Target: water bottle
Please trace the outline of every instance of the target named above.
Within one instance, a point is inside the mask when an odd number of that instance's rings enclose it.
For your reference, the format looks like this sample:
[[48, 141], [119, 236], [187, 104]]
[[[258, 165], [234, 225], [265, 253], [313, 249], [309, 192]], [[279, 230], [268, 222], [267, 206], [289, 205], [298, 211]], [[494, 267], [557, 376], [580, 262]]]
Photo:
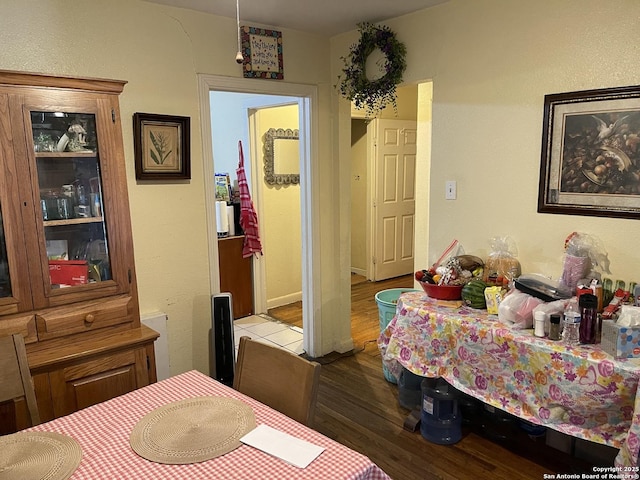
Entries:
[[576, 299], [571, 299], [567, 305], [564, 312], [564, 325], [562, 337], [564, 343], [570, 345], [577, 345], [580, 341], [580, 322], [581, 318]]

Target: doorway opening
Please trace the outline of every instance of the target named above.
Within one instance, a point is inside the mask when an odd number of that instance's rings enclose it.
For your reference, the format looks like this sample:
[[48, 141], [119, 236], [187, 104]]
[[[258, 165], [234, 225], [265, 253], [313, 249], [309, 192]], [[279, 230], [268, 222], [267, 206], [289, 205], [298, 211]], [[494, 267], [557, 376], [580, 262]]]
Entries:
[[397, 88], [397, 109], [387, 108], [380, 113], [379, 118], [371, 119], [364, 118], [363, 112], [352, 108], [351, 133], [351, 261], [352, 284], [364, 280], [374, 282], [385, 279], [411, 274], [419, 260], [415, 258], [415, 246], [421, 244], [426, 233], [424, 227], [428, 209], [428, 182], [419, 181], [419, 189], [415, 178], [427, 178], [430, 163], [431, 113], [431, 82], [406, 85]]
[[[351, 128], [351, 291], [351, 332], [354, 345], [363, 345], [376, 339], [379, 333], [378, 308], [374, 300], [374, 293], [385, 288], [414, 288], [413, 269], [415, 265], [426, 265], [427, 251], [410, 261], [407, 272], [411, 274], [396, 273], [386, 280], [369, 278], [371, 269], [368, 264], [373, 246], [369, 243], [371, 236], [364, 219], [372, 216], [370, 198], [374, 189], [371, 180], [374, 168], [367, 161], [371, 139], [367, 137], [367, 131], [373, 122], [352, 115]], [[417, 206], [415, 213], [402, 213], [396, 216], [403, 218], [404, 231], [398, 232], [398, 238], [403, 238], [405, 243], [400, 242], [400, 254], [407, 252], [413, 253], [413, 244], [427, 238], [429, 178], [431, 143], [431, 111], [432, 85], [430, 81], [400, 89], [399, 109], [413, 109], [414, 125], [404, 125], [397, 129], [400, 135], [389, 135], [394, 126], [387, 131], [387, 141], [392, 138], [401, 139], [403, 144], [413, 144], [414, 152], [404, 152], [400, 155], [386, 151], [389, 158], [395, 158], [403, 162], [402, 169], [398, 164], [398, 170], [401, 174], [402, 189], [390, 182], [381, 184], [389, 186], [388, 191], [402, 191], [403, 200], [414, 199]], [[294, 303], [274, 309], [274, 313], [290, 322], [299, 316], [299, 305]], [[389, 120], [393, 122], [399, 121], [391, 111]], [[415, 92], [408, 95], [401, 92], [408, 90]], [[415, 217], [412, 225], [406, 225]]]
[[[251, 100], [260, 106], [249, 110], [250, 139], [252, 156], [252, 169], [259, 174], [255, 187], [259, 200], [259, 208], [262, 219], [260, 233], [265, 254], [262, 258], [263, 264], [263, 277], [259, 279], [265, 292], [264, 302], [257, 306], [256, 312], [265, 313], [274, 308], [302, 300], [302, 261], [300, 184], [294, 180], [299, 173], [300, 158], [299, 151], [299, 111], [297, 99], [293, 98], [293, 103], [272, 103], [279, 101], [279, 97], [256, 96]], [[264, 104], [264, 100], [271, 101], [269, 105]], [[216, 140], [214, 130], [214, 150]]]
[[[257, 82], [242, 78], [221, 77], [210, 75], [199, 75], [200, 105], [202, 116], [202, 127], [206, 206], [208, 225], [211, 292], [220, 292], [220, 271], [218, 258], [218, 238], [216, 228], [215, 189], [215, 174], [225, 155], [213, 141], [212, 125], [221, 103], [211, 101], [211, 92], [225, 92], [255, 96], [273, 96], [272, 103], [281, 104], [291, 103], [292, 97], [298, 108], [300, 167], [299, 201], [300, 205], [301, 294], [303, 307], [302, 318], [304, 335], [303, 348], [308, 355], [315, 356], [320, 350], [319, 322], [315, 322], [312, 313], [319, 311], [319, 282], [314, 281], [313, 272], [319, 269], [319, 213], [316, 163], [311, 160], [317, 155], [314, 140], [317, 97], [316, 87], [282, 82]], [[244, 106], [244, 121], [230, 134], [234, 140], [233, 168], [221, 167], [234, 172], [238, 162], [237, 141], [242, 140], [246, 169], [250, 151], [252, 159], [257, 142], [251, 145], [251, 124], [247, 117], [254, 111], [265, 106], [248, 100]], [[253, 297], [256, 313], [266, 313], [267, 307], [265, 282], [266, 274], [264, 256], [254, 255], [252, 259], [253, 275]], [[258, 215], [259, 225], [264, 220], [261, 211], [263, 198], [257, 185], [262, 181], [262, 169], [251, 161], [251, 172], [247, 172], [252, 199]]]

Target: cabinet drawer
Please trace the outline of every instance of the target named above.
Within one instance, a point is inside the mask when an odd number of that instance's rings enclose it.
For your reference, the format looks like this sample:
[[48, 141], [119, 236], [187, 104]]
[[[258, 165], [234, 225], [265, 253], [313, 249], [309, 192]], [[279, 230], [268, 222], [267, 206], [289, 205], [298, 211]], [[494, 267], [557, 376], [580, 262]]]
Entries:
[[38, 341], [35, 317], [32, 313], [27, 315], [19, 315], [0, 318], [0, 337], [11, 335], [18, 333], [24, 337], [25, 344], [34, 343]]
[[132, 300], [128, 295], [105, 300], [80, 303], [44, 311], [36, 312], [36, 323], [39, 340], [44, 340], [77, 333], [83, 332], [132, 321], [132, 317], [129, 313], [129, 305]]

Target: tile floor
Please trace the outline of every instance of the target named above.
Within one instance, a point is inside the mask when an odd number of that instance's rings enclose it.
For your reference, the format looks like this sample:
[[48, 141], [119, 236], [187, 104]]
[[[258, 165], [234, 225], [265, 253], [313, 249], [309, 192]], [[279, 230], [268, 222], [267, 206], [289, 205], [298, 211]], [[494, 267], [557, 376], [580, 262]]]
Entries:
[[298, 355], [304, 353], [303, 346], [303, 334], [301, 328], [280, 322], [265, 315], [259, 314], [241, 318], [234, 320], [234, 333], [236, 356], [240, 337], [244, 335], [258, 341], [276, 346], [283, 349], [288, 350]]

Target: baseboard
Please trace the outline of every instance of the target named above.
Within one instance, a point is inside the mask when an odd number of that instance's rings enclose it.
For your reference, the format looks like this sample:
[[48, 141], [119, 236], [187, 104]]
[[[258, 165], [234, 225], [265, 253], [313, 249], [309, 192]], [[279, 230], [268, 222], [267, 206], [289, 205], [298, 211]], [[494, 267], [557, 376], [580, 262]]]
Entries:
[[348, 352], [354, 349], [354, 345], [352, 337], [341, 342], [337, 342], [334, 346], [334, 351], [338, 352], [339, 353], [343, 353]]
[[267, 300], [267, 309], [275, 308], [297, 302], [302, 300], [302, 291], [296, 292], [291, 294]]

